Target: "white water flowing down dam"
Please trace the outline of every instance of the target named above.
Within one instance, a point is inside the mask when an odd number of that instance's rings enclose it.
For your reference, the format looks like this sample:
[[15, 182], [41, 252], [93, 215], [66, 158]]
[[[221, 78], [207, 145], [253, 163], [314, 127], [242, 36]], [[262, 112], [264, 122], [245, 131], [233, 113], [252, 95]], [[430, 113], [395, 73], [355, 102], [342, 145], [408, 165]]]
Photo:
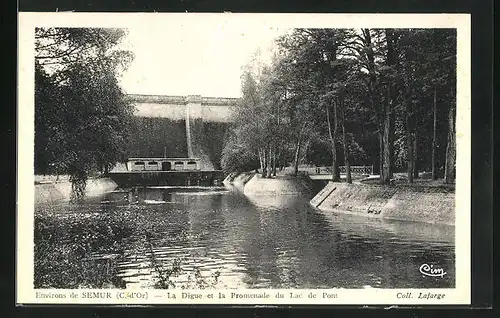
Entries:
[[[198, 95], [184, 96], [150, 95], [127, 95], [135, 107], [135, 115], [137, 122], [130, 156], [139, 157], [188, 157], [201, 159], [202, 170], [220, 170], [220, 159], [225, 131], [232, 120], [231, 116], [238, 99], [234, 98], [204, 97]], [[182, 132], [180, 124], [186, 126]]]

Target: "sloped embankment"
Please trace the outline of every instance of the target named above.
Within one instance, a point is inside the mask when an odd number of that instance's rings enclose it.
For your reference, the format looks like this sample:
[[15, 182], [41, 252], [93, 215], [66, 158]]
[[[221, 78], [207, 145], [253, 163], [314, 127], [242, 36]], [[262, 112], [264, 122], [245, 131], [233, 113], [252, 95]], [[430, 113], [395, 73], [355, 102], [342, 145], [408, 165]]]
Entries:
[[243, 192], [245, 187], [246, 183], [252, 179], [255, 174], [254, 172], [244, 172], [242, 173], [231, 173], [224, 179], [223, 184], [231, 186], [233, 186], [240, 191]]
[[260, 175], [256, 174], [244, 185], [244, 194], [252, 196], [267, 195], [271, 196], [276, 195], [291, 195], [302, 196], [308, 198], [312, 198], [315, 194], [313, 182], [306, 176], [279, 176], [275, 178], [262, 178]]
[[[65, 201], [70, 199], [71, 189], [71, 183], [67, 180], [62, 182], [55, 182], [39, 184], [35, 184], [35, 204], [46, 203], [60, 201]], [[99, 196], [107, 192], [113, 191], [118, 185], [108, 178], [100, 178], [88, 180], [86, 190], [86, 196], [89, 197]]]
[[434, 187], [423, 187], [385, 186], [358, 184], [336, 183], [331, 182], [310, 201], [312, 205], [320, 210], [330, 212], [339, 212], [348, 213], [366, 216], [399, 220], [423, 222], [444, 224], [451, 225], [455, 225], [455, 194], [452, 190]]

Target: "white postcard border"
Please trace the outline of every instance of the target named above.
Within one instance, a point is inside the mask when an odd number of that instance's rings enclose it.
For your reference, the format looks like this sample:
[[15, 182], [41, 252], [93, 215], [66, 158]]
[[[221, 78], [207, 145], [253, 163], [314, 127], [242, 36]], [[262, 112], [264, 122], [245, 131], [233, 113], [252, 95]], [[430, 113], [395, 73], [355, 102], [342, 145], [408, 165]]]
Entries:
[[[203, 13], [78, 13], [70, 12], [46, 13], [20, 12], [19, 16], [18, 41], [18, 89], [17, 230], [16, 294], [17, 303], [28, 304], [234, 304], [342, 304], [350, 305], [361, 304], [399, 305], [470, 304], [471, 268], [470, 210], [471, 146], [471, 38], [470, 15], [466, 14], [243, 14], [225, 13], [221, 14]], [[34, 241], [33, 232], [34, 208], [34, 27], [119, 27], [128, 28], [138, 24], [147, 24], [153, 27], [164, 22], [173, 24], [214, 23], [218, 24], [245, 23], [257, 27], [297, 28], [302, 27], [356, 28], [360, 27], [381, 28], [457, 28], [457, 154], [455, 247], [456, 253], [456, 287], [451, 289], [353, 289], [303, 290], [299, 289], [279, 290], [262, 289], [240, 290], [194, 290], [190, 291], [174, 290], [63, 290], [54, 289], [48, 290], [34, 289], [33, 281], [34, 273], [33, 255]], [[255, 294], [266, 293], [274, 297], [264, 298], [218, 298], [219, 293]], [[418, 293], [445, 294], [444, 298], [418, 299]], [[96, 292], [109, 293], [103, 298], [83, 298], [84, 293], [91, 295]], [[276, 293], [301, 295], [300, 298], [275, 298]], [[182, 291], [202, 295], [201, 298], [182, 298]], [[127, 293], [146, 293], [148, 297], [120, 297]], [[335, 298], [323, 298], [323, 293], [337, 294]], [[167, 297], [168, 293], [178, 295], [175, 299]], [[413, 298], [401, 297], [410, 292]], [[39, 298], [40, 293], [53, 296]], [[65, 294], [64, 298], [54, 297]], [[316, 293], [316, 297], [308, 296]]]

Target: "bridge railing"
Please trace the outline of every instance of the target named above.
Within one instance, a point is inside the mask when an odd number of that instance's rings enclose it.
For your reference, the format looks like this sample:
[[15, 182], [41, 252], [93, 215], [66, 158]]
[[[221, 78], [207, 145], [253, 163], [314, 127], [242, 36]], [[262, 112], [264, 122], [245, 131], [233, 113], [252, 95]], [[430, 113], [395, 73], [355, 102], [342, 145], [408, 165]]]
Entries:
[[[308, 174], [331, 174], [332, 172], [332, 168], [331, 166], [328, 166], [324, 167], [315, 167], [299, 168], [300, 171], [304, 171]], [[358, 175], [356, 174], [362, 175], [366, 174], [371, 175], [373, 174], [373, 165], [369, 165], [371, 166], [350, 166], [351, 174]], [[343, 174], [347, 173], [347, 169], [346, 166], [339, 166], [340, 173]]]

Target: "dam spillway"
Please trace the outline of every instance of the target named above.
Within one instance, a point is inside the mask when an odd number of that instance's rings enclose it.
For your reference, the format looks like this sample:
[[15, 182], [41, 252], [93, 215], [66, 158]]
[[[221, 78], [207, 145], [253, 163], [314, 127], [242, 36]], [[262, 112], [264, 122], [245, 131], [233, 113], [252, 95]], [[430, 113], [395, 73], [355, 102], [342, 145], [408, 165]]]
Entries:
[[201, 170], [213, 171], [221, 169], [220, 163], [225, 135], [232, 120], [233, 109], [238, 102], [238, 98], [203, 97], [198, 95], [186, 96], [146, 95], [127, 95], [135, 108], [134, 116], [131, 128], [131, 140], [127, 147], [127, 156], [132, 157], [195, 157], [201, 159]]
[[146, 171], [117, 170], [111, 172], [107, 175], [121, 187], [140, 186], [211, 186], [218, 185], [224, 178], [221, 168], [221, 159], [224, 142], [224, 137], [232, 120], [231, 115], [238, 99], [234, 98], [204, 97], [198, 95], [182, 96], [152, 95], [128, 95], [129, 99], [134, 106], [135, 110], [130, 132], [130, 141], [127, 145], [127, 156], [138, 158], [198, 158], [200, 165], [195, 171], [187, 169], [183, 171]]

